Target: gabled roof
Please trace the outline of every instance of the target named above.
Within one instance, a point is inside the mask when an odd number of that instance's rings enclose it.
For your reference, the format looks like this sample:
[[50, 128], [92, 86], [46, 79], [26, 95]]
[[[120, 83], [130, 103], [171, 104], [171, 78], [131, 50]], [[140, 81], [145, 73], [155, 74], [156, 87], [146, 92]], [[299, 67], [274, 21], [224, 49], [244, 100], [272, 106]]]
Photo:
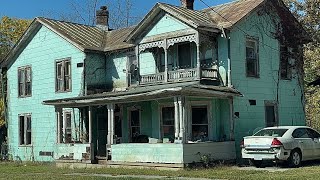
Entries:
[[204, 29], [212, 31], [219, 31], [219, 27], [217, 27], [216, 23], [210, 18], [206, 12], [199, 11], [195, 10], [191, 10], [186, 8], [176, 6], [163, 3], [157, 3], [151, 10], [144, 18], [135, 28], [132, 32], [125, 40], [129, 42], [137, 38], [140, 34], [142, 32], [149, 26], [159, 14], [163, 11], [169, 14], [175, 18], [179, 20], [196, 29]]
[[219, 5], [202, 10], [202, 12], [207, 13], [209, 17], [217, 23], [217, 26], [221, 26], [224, 28], [229, 28], [231, 27], [249, 14], [259, 6], [262, 5], [265, 0], [237, 0], [239, 1], [235, 1], [228, 3]]

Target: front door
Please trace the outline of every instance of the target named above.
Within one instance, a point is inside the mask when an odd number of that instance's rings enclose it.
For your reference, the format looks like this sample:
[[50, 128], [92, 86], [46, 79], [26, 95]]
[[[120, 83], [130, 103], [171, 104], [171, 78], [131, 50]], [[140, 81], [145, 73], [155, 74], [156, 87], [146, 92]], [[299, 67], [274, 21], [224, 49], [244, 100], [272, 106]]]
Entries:
[[131, 142], [135, 142], [134, 143], [138, 141], [138, 138], [140, 134], [140, 110], [136, 109], [134, 110], [130, 110], [129, 118], [130, 132], [130, 138]]
[[102, 114], [101, 112], [101, 114], [97, 114], [97, 156], [104, 157], [106, 157], [106, 153], [107, 135], [107, 113]]

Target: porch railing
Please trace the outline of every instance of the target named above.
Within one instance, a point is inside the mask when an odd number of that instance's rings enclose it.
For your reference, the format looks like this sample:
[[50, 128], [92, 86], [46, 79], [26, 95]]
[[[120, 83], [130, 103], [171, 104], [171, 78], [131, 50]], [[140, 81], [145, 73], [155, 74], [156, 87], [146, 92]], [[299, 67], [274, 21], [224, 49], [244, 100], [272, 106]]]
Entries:
[[146, 84], [155, 83], [164, 82], [165, 80], [164, 74], [163, 72], [161, 73], [151, 74], [145, 75], [141, 75], [140, 85], [141, 84]]
[[173, 71], [169, 71], [168, 74], [168, 81], [176, 81], [191, 80], [196, 78], [197, 77], [197, 73], [198, 73], [196, 68], [192, 68], [194, 69], [181, 69]]
[[172, 71], [168, 71], [167, 80], [167, 82], [165, 78], [165, 73], [164, 72], [152, 74], [142, 75], [140, 77], [140, 83], [141, 85], [150, 84], [154, 84], [168, 82], [188, 81], [196, 80], [198, 77], [198, 73], [201, 73], [200, 74], [200, 79], [217, 80], [218, 78], [218, 69], [217, 65], [212, 67], [208, 68], [201, 68], [200, 72], [198, 72], [198, 69], [196, 68], [184, 69], [180, 69]]

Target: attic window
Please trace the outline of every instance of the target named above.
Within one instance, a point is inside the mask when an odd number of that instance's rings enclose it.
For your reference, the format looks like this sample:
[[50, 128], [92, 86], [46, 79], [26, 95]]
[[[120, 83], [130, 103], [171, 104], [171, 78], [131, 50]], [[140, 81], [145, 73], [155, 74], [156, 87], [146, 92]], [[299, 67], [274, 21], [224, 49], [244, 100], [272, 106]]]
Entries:
[[64, 92], [71, 91], [71, 62], [70, 58], [65, 59], [59, 60], [56, 63], [56, 92]]

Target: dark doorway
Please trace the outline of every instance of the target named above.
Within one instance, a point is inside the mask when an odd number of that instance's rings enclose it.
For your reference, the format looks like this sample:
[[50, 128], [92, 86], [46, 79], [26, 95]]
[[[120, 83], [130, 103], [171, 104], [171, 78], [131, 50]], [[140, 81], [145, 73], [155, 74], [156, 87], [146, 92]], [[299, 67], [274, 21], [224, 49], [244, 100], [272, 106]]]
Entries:
[[276, 103], [268, 101], [266, 101], [265, 104], [265, 119], [266, 127], [269, 127], [278, 126], [277, 113], [277, 107]]
[[99, 115], [98, 113], [97, 116], [97, 156], [104, 157], [106, 157], [106, 153], [107, 135], [107, 122], [108, 118], [107, 116], [107, 112], [106, 108], [102, 108], [106, 111], [104, 113], [100, 111]]

